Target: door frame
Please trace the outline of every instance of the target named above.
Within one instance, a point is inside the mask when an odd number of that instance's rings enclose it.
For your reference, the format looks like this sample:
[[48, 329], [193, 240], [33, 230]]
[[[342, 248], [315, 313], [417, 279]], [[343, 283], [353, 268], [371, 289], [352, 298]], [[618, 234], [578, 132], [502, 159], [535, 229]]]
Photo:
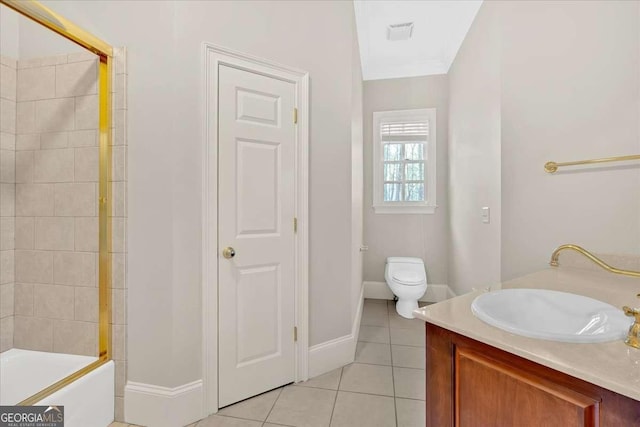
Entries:
[[295, 85], [294, 106], [298, 109], [295, 136], [295, 205], [298, 231], [295, 235], [295, 324], [297, 328], [297, 340], [295, 344], [295, 382], [303, 381], [308, 378], [308, 311], [309, 253], [308, 200], [309, 178], [309, 76], [307, 72], [205, 42], [202, 49], [203, 78], [201, 91], [203, 99], [203, 139], [202, 226], [202, 327], [203, 417], [218, 411], [218, 249], [218, 220], [217, 216], [218, 184], [218, 113], [217, 109], [218, 89], [218, 67], [223, 65], [290, 82]]

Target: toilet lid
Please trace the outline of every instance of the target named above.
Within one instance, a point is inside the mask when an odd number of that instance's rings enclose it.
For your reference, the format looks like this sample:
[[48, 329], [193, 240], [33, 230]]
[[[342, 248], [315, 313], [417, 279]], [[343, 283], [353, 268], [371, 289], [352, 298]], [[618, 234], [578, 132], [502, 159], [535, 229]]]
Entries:
[[405, 271], [401, 270], [393, 273], [392, 276], [394, 280], [401, 284], [410, 285], [417, 285], [422, 283], [424, 279], [422, 275], [416, 272], [412, 271]]

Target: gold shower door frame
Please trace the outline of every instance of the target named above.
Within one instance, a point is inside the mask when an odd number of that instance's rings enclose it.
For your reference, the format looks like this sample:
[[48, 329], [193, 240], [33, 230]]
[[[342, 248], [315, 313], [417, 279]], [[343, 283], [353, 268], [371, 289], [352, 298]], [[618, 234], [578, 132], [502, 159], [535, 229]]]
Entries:
[[111, 103], [111, 74], [113, 59], [113, 49], [110, 45], [82, 29], [35, 0], [0, 0], [0, 4], [5, 5], [28, 18], [48, 28], [54, 32], [87, 49], [99, 56], [99, 86], [98, 90], [99, 100], [99, 284], [99, 319], [98, 360], [62, 379], [17, 404], [23, 406], [33, 405], [48, 396], [111, 360], [111, 222], [110, 218], [111, 206], [111, 188], [110, 184], [111, 164], [111, 126], [112, 122]]

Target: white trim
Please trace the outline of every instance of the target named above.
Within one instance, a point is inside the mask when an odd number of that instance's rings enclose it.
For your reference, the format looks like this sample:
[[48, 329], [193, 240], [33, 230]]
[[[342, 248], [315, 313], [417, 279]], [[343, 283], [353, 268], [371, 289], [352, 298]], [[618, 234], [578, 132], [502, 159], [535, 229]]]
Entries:
[[308, 236], [309, 230], [308, 223], [309, 107], [309, 76], [307, 72], [241, 53], [208, 43], [203, 43], [202, 61], [203, 75], [203, 150], [203, 220], [202, 224], [203, 242], [202, 274], [203, 346], [203, 417], [216, 412], [218, 408], [218, 397], [217, 296], [217, 209], [210, 209], [211, 201], [217, 201], [217, 149], [210, 149], [217, 146], [217, 105], [210, 101], [217, 98], [218, 66], [221, 64], [290, 82], [295, 85], [295, 106], [298, 110], [298, 121], [296, 129], [296, 214], [298, 221], [298, 230], [296, 236], [296, 248], [295, 323], [298, 329], [298, 340], [296, 344], [295, 381], [305, 381], [308, 377]]
[[132, 424], [159, 427], [171, 427], [190, 424], [202, 418], [203, 408], [203, 380], [198, 380], [173, 388], [165, 387], [151, 384], [128, 382], [125, 387], [125, 421]]
[[[368, 281], [363, 281], [364, 294], [364, 298], [377, 299], [393, 300], [394, 296], [386, 282]], [[440, 302], [456, 296], [452, 289], [447, 284], [428, 284], [426, 294], [418, 301], [429, 302]]]
[[320, 375], [349, 364], [355, 360], [355, 353], [361, 320], [364, 300], [365, 288], [363, 283], [360, 294], [358, 308], [355, 315], [350, 334], [319, 344], [315, 345], [309, 349], [309, 377], [311, 378]]
[[[383, 111], [373, 113], [373, 127], [372, 131], [373, 149], [372, 163], [373, 173], [373, 209], [376, 214], [434, 214], [437, 207], [436, 200], [436, 170], [437, 166], [436, 153], [437, 143], [436, 108], [422, 109]], [[382, 153], [380, 135], [380, 125], [385, 122], [392, 121], [402, 121], [423, 120], [426, 118], [429, 123], [429, 137], [427, 143], [427, 154], [425, 162], [426, 173], [425, 178], [425, 189], [428, 199], [424, 202], [386, 202], [382, 200], [383, 187]]]

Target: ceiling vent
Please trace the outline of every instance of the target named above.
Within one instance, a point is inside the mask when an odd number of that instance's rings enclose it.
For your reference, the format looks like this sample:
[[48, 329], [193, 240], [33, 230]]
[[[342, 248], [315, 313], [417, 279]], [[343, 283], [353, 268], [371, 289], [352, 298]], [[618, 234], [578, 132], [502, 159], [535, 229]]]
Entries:
[[413, 27], [414, 25], [412, 21], [407, 23], [393, 24], [388, 26], [387, 37], [388, 40], [393, 41], [408, 40], [412, 35]]

